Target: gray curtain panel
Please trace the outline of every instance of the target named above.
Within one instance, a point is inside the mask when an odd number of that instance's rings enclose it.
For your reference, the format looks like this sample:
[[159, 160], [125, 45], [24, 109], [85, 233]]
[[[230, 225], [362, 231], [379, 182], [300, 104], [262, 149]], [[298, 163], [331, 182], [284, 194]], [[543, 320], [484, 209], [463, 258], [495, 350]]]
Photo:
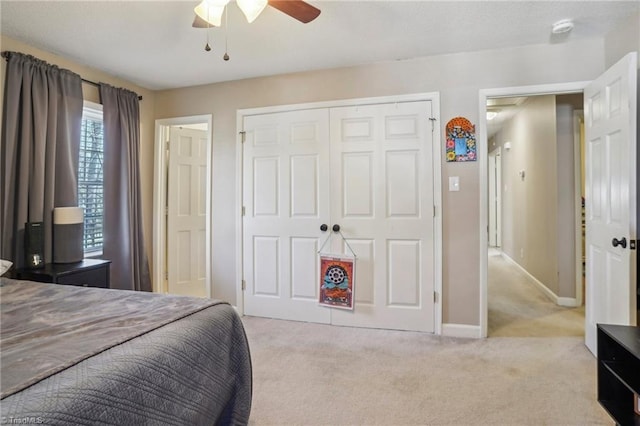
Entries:
[[111, 288], [147, 291], [152, 290], [147, 257], [144, 247], [140, 190], [139, 156], [140, 136], [139, 111], [139, 102], [137, 94], [101, 83], [100, 88], [100, 95], [103, 106], [104, 140], [104, 229], [103, 252], [104, 258], [111, 260]]
[[54, 207], [77, 206], [77, 179], [83, 99], [80, 76], [72, 72], [49, 64], [32, 56], [13, 52], [2, 52], [7, 59], [3, 121], [0, 154], [0, 175], [2, 179], [0, 186], [2, 207], [0, 214], [1, 234], [0, 258], [12, 260], [18, 268], [24, 266], [24, 222], [44, 222], [44, 262], [52, 262], [52, 212]]

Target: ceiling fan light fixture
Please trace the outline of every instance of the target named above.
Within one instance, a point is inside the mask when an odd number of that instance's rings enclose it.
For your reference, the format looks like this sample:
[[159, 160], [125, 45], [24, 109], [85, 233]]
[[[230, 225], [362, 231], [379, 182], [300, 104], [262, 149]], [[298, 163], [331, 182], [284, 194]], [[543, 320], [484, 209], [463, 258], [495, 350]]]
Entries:
[[257, 18], [268, 4], [268, 0], [237, 0], [238, 7], [239, 7], [245, 16], [248, 22], [251, 23]]
[[229, 0], [204, 0], [193, 9], [196, 15], [213, 26], [220, 27], [222, 17], [225, 7]]

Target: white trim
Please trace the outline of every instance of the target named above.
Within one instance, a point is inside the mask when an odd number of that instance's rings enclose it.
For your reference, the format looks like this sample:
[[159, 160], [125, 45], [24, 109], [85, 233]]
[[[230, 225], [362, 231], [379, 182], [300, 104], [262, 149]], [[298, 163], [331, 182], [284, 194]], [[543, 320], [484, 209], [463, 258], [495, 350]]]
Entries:
[[357, 98], [341, 100], [316, 102], [299, 104], [293, 104], [263, 107], [244, 109], [237, 110], [237, 115], [242, 117], [246, 116], [289, 111], [301, 109], [309, 110], [307, 109], [330, 108], [348, 106], [358, 106], [382, 104], [398, 102], [427, 101], [434, 101], [434, 106], [437, 102], [439, 112], [439, 92], [426, 92], [413, 94], [363, 98]]
[[237, 110], [236, 119], [237, 134], [238, 140], [236, 151], [236, 273], [237, 280], [236, 289], [238, 311], [243, 314], [243, 297], [242, 282], [243, 278], [242, 233], [242, 180], [243, 176], [242, 163], [242, 146], [240, 134], [243, 128], [243, 121], [246, 116], [304, 109], [331, 108], [345, 106], [372, 105], [399, 102], [432, 101], [432, 112], [437, 121], [434, 125], [433, 139], [433, 196], [436, 213], [434, 219], [434, 290], [438, 296], [434, 304], [434, 334], [442, 334], [442, 302], [443, 298], [442, 279], [442, 201], [441, 178], [441, 153], [440, 146], [441, 136], [440, 113], [440, 92], [426, 92], [413, 94], [328, 101], [244, 109]]
[[442, 335], [448, 337], [465, 338], [469, 338], [478, 339], [483, 338], [480, 326], [469, 325], [463, 324], [452, 324], [446, 323], [442, 325]]
[[212, 211], [213, 201], [212, 196], [213, 176], [212, 172], [213, 160], [213, 149], [212, 130], [213, 118], [211, 114], [160, 119], [155, 121], [153, 204], [153, 251], [152, 255], [153, 263], [152, 277], [153, 281], [153, 292], [166, 293], [164, 274], [166, 237], [165, 220], [166, 193], [165, 184], [167, 176], [167, 165], [165, 153], [169, 132], [169, 127], [173, 126], [206, 123], [207, 127], [207, 138], [208, 142], [207, 153], [208, 162], [207, 167], [206, 206], [205, 257], [205, 278], [207, 285], [207, 297], [214, 297], [212, 277]]
[[581, 305], [576, 298], [561, 297], [557, 297], [557, 305], [564, 307], [574, 308], [579, 306]]
[[502, 252], [502, 256], [505, 260], [511, 264], [516, 267], [532, 281], [541, 292], [552, 302], [557, 304], [558, 296], [552, 291], [543, 283], [535, 277], [528, 271], [509, 256], [506, 253]]
[[480, 171], [480, 180], [479, 185], [480, 195], [479, 199], [480, 203], [479, 215], [480, 273], [480, 325], [482, 337], [486, 337], [488, 332], [487, 270], [488, 260], [488, 236], [486, 231], [488, 224], [488, 191], [487, 148], [488, 144], [487, 137], [486, 103], [488, 98], [501, 97], [508, 97], [549, 94], [559, 94], [582, 93], [589, 82], [582, 81], [552, 84], [484, 89], [479, 90], [478, 105], [479, 111], [477, 149], [477, 155]]
[[[494, 196], [497, 205], [495, 207], [491, 205], [489, 206], [490, 210], [494, 210], [495, 217], [496, 221], [495, 226], [495, 244], [493, 247], [502, 248], [502, 193], [502, 175], [501, 177], [502, 170], [501, 166], [502, 156], [502, 149], [500, 145], [488, 154], [488, 160], [493, 158], [491, 165], [491, 172], [489, 172], [489, 179], [494, 185], [495, 189]], [[491, 224], [489, 224], [489, 232], [491, 233]], [[491, 241], [491, 235], [487, 236]], [[498, 170], [498, 163], [500, 166], [500, 170]], [[491, 219], [491, 214], [489, 214], [489, 219]]]
[[555, 304], [560, 306], [569, 307], [577, 307], [576, 300], [575, 298], [561, 297], [557, 295], [544, 284], [531, 274], [523, 267], [510, 257], [502, 251], [502, 257], [507, 261], [517, 268], [530, 279], [543, 294], [551, 301]]
[[238, 110], [236, 114], [236, 168], [235, 191], [236, 197], [235, 208], [236, 222], [235, 220], [236, 248], [236, 285], [236, 308], [240, 316], [244, 316], [244, 292], [242, 285], [244, 279], [243, 270], [244, 259], [243, 256], [243, 218], [242, 214], [243, 202], [243, 145], [241, 132], [244, 130], [243, 122], [244, 118], [243, 110]]
[[438, 335], [442, 334], [442, 305], [443, 293], [442, 270], [442, 260], [443, 256], [442, 251], [442, 204], [441, 149], [441, 131], [442, 127], [440, 124], [441, 119], [440, 114], [440, 94], [437, 92], [426, 94], [422, 96], [429, 96], [432, 101], [432, 111], [433, 115], [437, 120], [434, 125], [433, 144], [433, 196], [435, 212], [434, 223], [434, 231], [433, 235], [434, 241], [434, 290], [438, 296], [434, 304], [434, 333]]
[[575, 209], [574, 213], [575, 227], [575, 294], [574, 302], [576, 307], [582, 305], [584, 295], [582, 283], [583, 272], [582, 249], [582, 241], [583, 237], [582, 230], [582, 177], [581, 154], [580, 122], [584, 120], [584, 111], [582, 110], [574, 110], [574, 181], [574, 201]]

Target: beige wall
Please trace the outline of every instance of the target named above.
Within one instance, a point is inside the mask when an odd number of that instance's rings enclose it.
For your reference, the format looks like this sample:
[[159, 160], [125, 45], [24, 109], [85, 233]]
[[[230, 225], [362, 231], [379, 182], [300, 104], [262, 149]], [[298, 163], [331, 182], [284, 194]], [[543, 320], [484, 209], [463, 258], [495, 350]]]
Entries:
[[576, 253], [575, 241], [576, 231], [575, 210], [580, 194], [576, 194], [575, 181], [575, 160], [574, 156], [575, 140], [575, 120], [574, 111], [583, 110], [583, 94], [578, 94], [556, 96], [557, 186], [558, 226], [556, 234], [558, 263], [558, 290], [556, 294], [560, 297], [576, 298], [576, 263], [575, 259]]
[[[214, 178], [213, 193], [213, 264], [214, 296], [235, 303], [235, 286], [239, 279], [235, 275], [235, 226], [234, 207], [238, 202], [235, 192], [236, 109], [354, 98], [426, 92], [439, 92], [441, 97], [441, 115], [439, 124], [443, 135], [445, 122], [456, 116], [465, 116], [474, 123], [478, 122], [478, 93], [479, 89], [590, 80], [604, 71], [604, 44], [601, 38], [566, 44], [547, 45], [447, 55], [345, 68], [252, 79], [158, 92], [156, 98], [156, 119], [213, 113]], [[479, 325], [479, 231], [479, 163], [442, 163], [443, 200], [443, 323]], [[448, 192], [446, 186], [449, 176], [460, 176], [460, 192]]]
[[[496, 146], [504, 146], [505, 141], [511, 144], [511, 150], [502, 149], [503, 212], [502, 251], [552, 291], [558, 295], [558, 262], [556, 242], [558, 217], [558, 201], [555, 96], [532, 96], [520, 106], [518, 113], [505, 124], [495, 137]], [[524, 170], [524, 179], [519, 175]]]
[[[143, 99], [140, 103], [141, 138], [140, 143], [141, 179], [141, 190], [143, 207], [144, 229], [144, 236], [148, 256], [151, 257], [152, 224], [153, 170], [153, 144], [155, 128], [154, 103], [155, 93], [151, 91], [132, 84], [124, 80], [117, 78], [67, 59], [41, 50], [4, 36], [0, 36], [0, 51], [14, 51], [32, 55], [51, 64], [73, 71], [85, 79], [96, 82], [104, 82], [117, 87], [122, 87], [142, 95]], [[99, 103], [99, 95], [97, 87], [87, 84], [83, 84], [83, 95], [86, 100]], [[0, 86], [0, 99], [4, 99], [4, 86], [6, 67], [6, 61], [2, 59], [0, 68], [2, 79]], [[0, 117], [2, 112], [0, 105]]]
[[[533, 96], [519, 107], [517, 114], [503, 125], [502, 129], [489, 141], [488, 151], [502, 147], [503, 218], [502, 251], [519, 264], [559, 297], [575, 298], [575, 238], [576, 226], [574, 216], [575, 212], [574, 141], [574, 111], [582, 108], [582, 94], [553, 96]], [[512, 150], [504, 150], [505, 142], [510, 142]], [[522, 170], [526, 171], [524, 180], [517, 174]]]
[[[246, 108], [353, 98], [439, 91], [441, 98], [440, 125], [444, 136], [444, 125], [451, 117], [464, 116], [476, 124], [478, 120], [478, 93], [479, 89], [589, 80], [604, 72], [604, 40], [596, 39], [565, 44], [545, 45], [438, 56], [354, 67], [260, 78], [157, 92], [152, 92], [122, 80], [2, 36], [0, 40], [1, 49], [21, 51], [76, 72], [85, 78], [127, 88], [144, 96], [141, 106], [141, 167], [145, 239], [149, 256], [151, 249], [154, 119], [213, 113], [214, 162], [213, 213], [213, 263], [214, 297], [236, 302], [235, 290], [238, 279], [235, 274], [235, 226], [234, 207], [237, 203], [235, 190], [236, 110]], [[479, 170], [477, 162], [461, 164], [442, 162], [443, 200], [443, 323], [479, 325]], [[449, 176], [460, 176], [460, 192], [452, 193], [445, 191]], [[86, 85], [86, 98], [97, 100], [96, 90]], [[4, 77], [5, 64], [1, 69]]]
[[[640, 12], [631, 16], [621, 25], [619, 25], [605, 37], [605, 67], [608, 68], [614, 64], [629, 52], [635, 51], [640, 53]], [[640, 60], [638, 65], [640, 69]]]

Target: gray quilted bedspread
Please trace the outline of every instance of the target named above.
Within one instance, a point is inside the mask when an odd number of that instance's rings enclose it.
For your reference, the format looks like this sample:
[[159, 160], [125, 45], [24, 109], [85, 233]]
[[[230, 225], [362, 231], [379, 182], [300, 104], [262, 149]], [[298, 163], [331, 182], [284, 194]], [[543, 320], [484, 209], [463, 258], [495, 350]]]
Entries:
[[203, 299], [125, 291], [66, 286], [0, 279], [0, 300], [2, 307], [0, 354], [2, 394], [0, 412], [2, 424], [45, 424], [181, 425], [244, 424], [248, 422], [252, 393], [250, 354], [241, 320], [231, 306], [223, 302]]

